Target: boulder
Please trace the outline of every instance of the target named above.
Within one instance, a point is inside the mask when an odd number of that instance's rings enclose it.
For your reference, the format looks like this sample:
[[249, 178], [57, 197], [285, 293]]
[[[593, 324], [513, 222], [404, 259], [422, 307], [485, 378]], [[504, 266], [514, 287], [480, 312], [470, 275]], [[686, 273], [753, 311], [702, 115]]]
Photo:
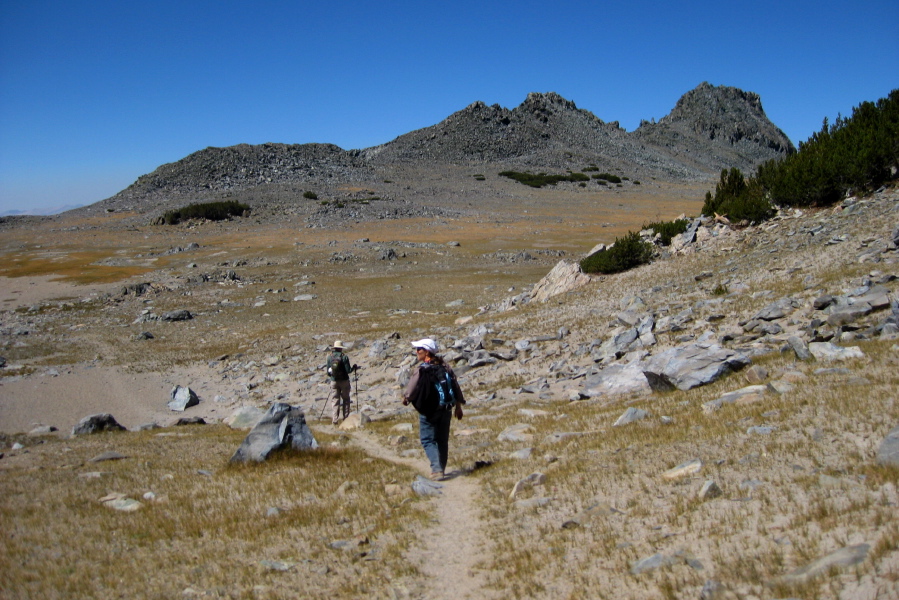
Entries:
[[686, 346], [669, 349], [650, 359], [643, 368], [643, 373], [652, 389], [659, 391], [665, 391], [673, 389], [687, 390], [713, 382], [725, 374], [742, 369], [750, 364], [750, 358], [733, 350], [723, 348], [714, 344], [693, 344]]
[[766, 321], [781, 319], [788, 315], [799, 304], [791, 298], [781, 298], [781, 299], [767, 306], [757, 313], [753, 318]]
[[262, 419], [250, 432], [230, 460], [232, 462], [263, 462], [273, 451], [289, 448], [304, 450], [318, 448], [318, 444], [306, 422], [304, 413], [300, 408], [283, 403], [276, 403], [271, 406]]
[[699, 499], [706, 500], [713, 499], [722, 495], [722, 490], [714, 480], [706, 480], [702, 487], [700, 489], [697, 495]]
[[877, 452], [876, 463], [879, 465], [899, 467], [899, 425], [889, 432], [880, 445]]
[[528, 424], [520, 423], [508, 427], [497, 436], [497, 441], [522, 442], [527, 442], [532, 441], [534, 428]]
[[442, 494], [443, 485], [425, 478], [418, 474], [412, 484], [412, 489], [416, 495], [425, 497], [432, 496], [438, 496]]
[[848, 347], [841, 347], [829, 342], [813, 342], [808, 345], [809, 351], [817, 360], [824, 361], [838, 361], [865, 357], [860, 348], [856, 346]]
[[176, 386], [170, 391], [171, 400], [167, 405], [170, 410], [182, 412], [188, 408], [199, 404], [200, 400], [196, 393], [188, 387]]
[[844, 307], [830, 314], [827, 319], [827, 324], [833, 327], [840, 327], [854, 323], [872, 312], [872, 306], [865, 302], [858, 302]]
[[364, 428], [366, 424], [371, 422], [371, 419], [365, 413], [359, 412], [355, 412], [348, 415], [340, 424], [337, 428], [343, 431], [347, 431]]
[[882, 285], [874, 285], [864, 294], [853, 299], [855, 303], [861, 303], [869, 305], [874, 310], [880, 310], [888, 308], [891, 305], [890, 290], [886, 287]]
[[614, 364], [606, 367], [597, 373], [586, 377], [584, 384], [584, 394], [587, 398], [607, 395], [632, 394], [649, 394], [652, 390], [643, 371], [643, 365], [638, 362], [633, 362], [626, 365]]
[[608, 358], [619, 358], [628, 352], [634, 349], [635, 343], [639, 338], [640, 334], [636, 328], [629, 328], [624, 331], [615, 335], [609, 339], [594, 353], [593, 357], [594, 361], [598, 362]]
[[847, 546], [812, 562], [780, 578], [776, 583], [792, 585], [803, 584], [815, 578], [836, 570], [842, 569], [856, 565], [864, 561], [870, 549], [870, 544], [860, 544], [852, 546]]
[[578, 263], [562, 260], [545, 276], [536, 284], [531, 292], [532, 299], [541, 302], [545, 302], [552, 297], [581, 287], [591, 281], [590, 276], [583, 273]]
[[624, 426], [641, 420], [647, 417], [648, 413], [644, 410], [633, 407], [628, 407], [625, 411], [615, 422], [612, 426]]
[[193, 318], [192, 314], [188, 310], [184, 309], [180, 309], [178, 310], [170, 311], [163, 314], [160, 318], [161, 321], [173, 322], [180, 321], [189, 320]]
[[787, 341], [799, 360], [804, 360], [802, 361], [810, 360], [812, 357], [807, 344], [800, 338], [796, 336], [790, 336]]
[[111, 414], [105, 413], [86, 416], [72, 429], [72, 436], [97, 433], [105, 431], [123, 431], [126, 429], [118, 423]]
[[702, 406], [704, 412], [709, 413], [716, 411], [725, 404], [742, 403], [747, 403], [756, 397], [761, 396], [767, 393], [768, 389], [767, 385], [758, 384], [760, 385], [751, 385], [726, 393], [714, 400], [706, 402]]
[[702, 460], [697, 458], [685, 462], [664, 472], [661, 478], [668, 480], [674, 480], [699, 473], [702, 470], [703, 464]]

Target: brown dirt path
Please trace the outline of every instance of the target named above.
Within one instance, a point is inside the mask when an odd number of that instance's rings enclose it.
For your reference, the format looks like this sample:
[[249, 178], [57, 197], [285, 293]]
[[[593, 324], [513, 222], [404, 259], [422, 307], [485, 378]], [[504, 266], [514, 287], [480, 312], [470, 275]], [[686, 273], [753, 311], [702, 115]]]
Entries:
[[[426, 578], [421, 585], [427, 590], [423, 597], [429, 600], [488, 600], [498, 596], [491, 590], [485, 589], [486, 575], [484, 568], [490, 555], [490, 542], [484, 534], [486, 528], [479, 511], [480, 489], [475, 481], [457, 469], [448, 469], [448, 478], [442, 482], [442, 494], [434, 498], [435, 523], [419, 533], [419, 546], [408, 556]], [[388, 448], [380, 444], [375, 435], [363, 430], [352, 435], [353, 442], [371, 456], [412, 467], [426, 477], [429, 471], [423, 450], [419, 458], [399, 457]]]

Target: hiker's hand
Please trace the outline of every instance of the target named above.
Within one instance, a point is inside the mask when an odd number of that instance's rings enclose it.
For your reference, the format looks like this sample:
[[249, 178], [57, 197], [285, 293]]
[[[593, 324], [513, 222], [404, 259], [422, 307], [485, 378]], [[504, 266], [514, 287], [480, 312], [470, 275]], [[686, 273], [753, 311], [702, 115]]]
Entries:
[[352, 370], [355, 371], [357, 371], [359, 369], [359, 365], [357, 364], [353, 364], [352, 366]]
[[454, 412], [455, 413], [455, 417], [460, 420], [463, 418], [463, 412], [462, 408], [460, 404], [456, 404]]
[[404, 398], [402, 402], [403, 405], [405, 406], [409, 404], [409, 400]]

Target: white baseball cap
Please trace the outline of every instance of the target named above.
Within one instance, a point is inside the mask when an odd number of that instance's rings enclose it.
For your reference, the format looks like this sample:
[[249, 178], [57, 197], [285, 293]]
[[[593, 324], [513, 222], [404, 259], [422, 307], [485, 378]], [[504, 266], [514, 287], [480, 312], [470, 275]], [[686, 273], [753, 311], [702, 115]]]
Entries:
[[415, 348], [422, 348], [432, 353], [432, 354], [437, 352], [437, 342], [430, 338], [425, 338], [420, 340], [412, 342], [411, 345]]

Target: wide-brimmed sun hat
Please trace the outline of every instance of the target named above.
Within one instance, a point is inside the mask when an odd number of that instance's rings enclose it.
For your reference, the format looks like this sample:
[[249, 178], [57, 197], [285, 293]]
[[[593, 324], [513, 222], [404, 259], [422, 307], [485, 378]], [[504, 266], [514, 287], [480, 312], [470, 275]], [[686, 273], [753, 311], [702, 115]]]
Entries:
[[340, 350], [344, 349], [344, 345], [342, 341], [338, 340], [334, 342], [333, 347], [335, 349], [340, 349]]

